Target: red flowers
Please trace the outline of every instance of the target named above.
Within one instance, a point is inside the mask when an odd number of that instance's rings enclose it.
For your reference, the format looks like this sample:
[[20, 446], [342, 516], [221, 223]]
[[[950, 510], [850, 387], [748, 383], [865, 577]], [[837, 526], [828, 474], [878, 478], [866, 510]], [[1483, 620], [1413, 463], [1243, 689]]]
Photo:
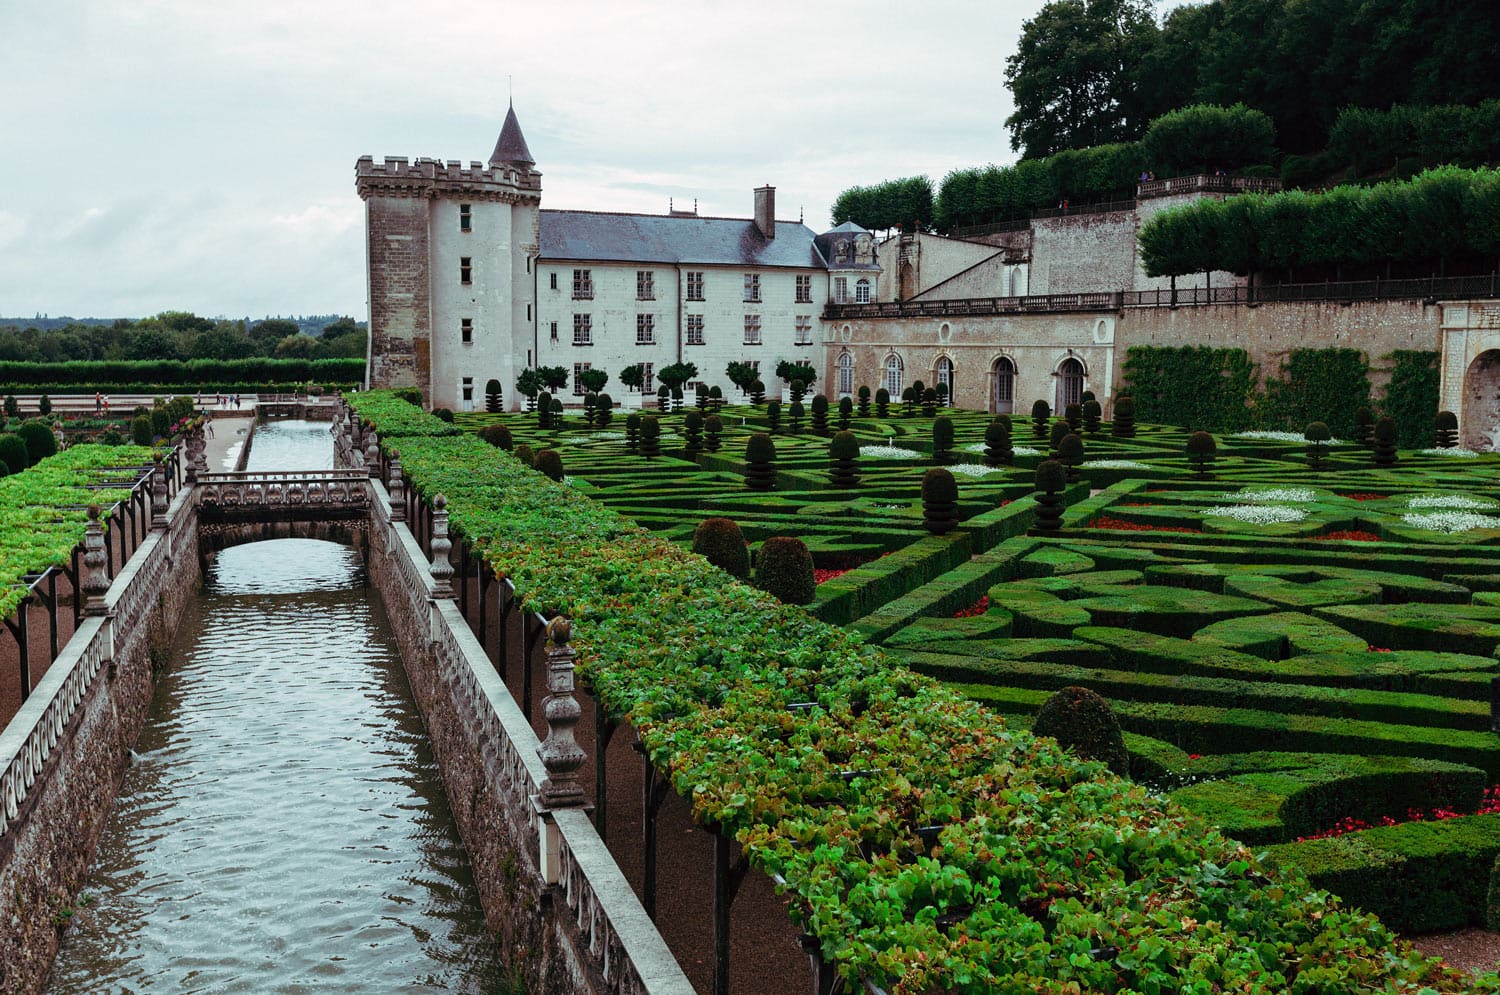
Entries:
[[1343, 497], [1357, 501], [1385, 500], [1387, 496], [1375, 493], [1360, 492], [1342, 495]]
[[1377, 647], [1370, 643], [1367, 647], [1367, 652], [1388, 653], [1393, 651], [1389, 648]]
[[1340, 836], [1348, 833], [1379, 826], [1392, 826], [1411, 821], [1439, 821], [1471, 815], [1493, 814], [1500, 811], [1500, 785], [1493, 785], [1486, 789], [1481, 805], [1472, 813], [1460, 812], [1445, 808], [1423, 809], [1416, 808], [1408, 809], [1404, 819], [1396, 819], [1386, 815], [1373, 824], [1353, 817], [1342, 818], [1329, 829], [1299, 838], [1297, 842]]
[[833, 569], [819, 569], [815, 568], [814, 573], [815, 583], [820, 584], [849, 572], [853, 568]]
[[989, 604], [989, 599], [987, 595], [984, 595], [972, 605], [967, 608], [960, 609], [953, 614], [952, 618], [966, 618], [980, 615], [987, 611]]
[[1367, 531], [1357, 530], [1341, 530], [1310, 537], [1315, 540], [1321, 541], [1330, 540], [1343, 540], [1367, 542], [1380, 542], [1380, 537], [1376, 534]]
[[1200, 530], [1186, 527], [1159, 525], [1150, 525], [1133, 522], [1104, 515], [1099, 515], [1089, 521], [1088, 527], [1123, 531], [1146, 532], [1157, 532], [1199, 534]]

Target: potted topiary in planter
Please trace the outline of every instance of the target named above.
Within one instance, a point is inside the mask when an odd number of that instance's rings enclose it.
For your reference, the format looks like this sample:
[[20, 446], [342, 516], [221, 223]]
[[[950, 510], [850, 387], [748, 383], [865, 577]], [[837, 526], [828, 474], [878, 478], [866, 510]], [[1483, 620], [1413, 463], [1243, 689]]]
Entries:
[[1439, 411], [1435, 417], [1435, 444], [1437, 448], [1455, 448], [1458, 443], [1458, 422], [1456, 414], [1451, 411]]
[[1067, 482], [1071, 484], [1080, 482], [1080, 467], [1085, 458], [1085, 446], [1082, 437], [1071, 432], [1063, 436], [1058, 445], [1058, 457], [1065, 467]]
[[692, 542], [692, 552], [702, 555], [712, 564], [740, 580], [748, 580], [750, 573], [749, 549], [741, 529], [734, 521], [721, 517], [712, 517], [704, 520], [695, 529]]
[[719, 415], [713, 414], [704, 420], [704, 448], [711, 453], [717, 452], [722, 444], [723, 421]]
[[754, 433], [746, 443], [745, 461], [746, 465], [745, 478], [746, 486], [753, 490], [774, 490], [776, 473], [775, 469], [776, 449], [770, 435], [763, 433]]
[[936, 418], [933, 423], [932, 431], [933, 453], [934, 462], [938, 464], [945, 464], [951, 462], [955, 435], [952, 419], [947, 414]]
[[640, 427], [639, 451], [641, 455], [647, 458], [654, 458], [660, 456], [660, 434], [661, 430], [659, 417], [654, 415], [647, 415], [642, 417]]
[[1214, 437], [1206, 431], [1196, 431], [1189, 436], [1186, 446], [1186, 451], [1189, 465], [1199, 479], [1209, 479], [1216, 456], [1216, 443]]
[[1031, 411], [1032, 428], [1034, 437], [1038, 439], [1044, 439], [1048, 437], [1049, 425], [1051, 414], [1050, 407], [1045, 400], [1038, 399], [1033, 404]]
[[1064, 492], [1067, 485], [1065, 466], [1055, 460], [1046, 460], [1038, 465], [1035, 478], [1038, 491], [1036, 496], [1037, 506], [1035, 531], [1042, 533], [1057, 533], [1061, 528], [1061, 521], [1065, 503]]
[[941, 536], [958, 526], [958, 493], [956, 481], [952, 473], [944, 467], [934, 467], [925, 472], [921, 486], [924, 520], [923, 524], [931, 534]]
[[1384, 415], [1375, 424], [1372, 435], [1373, 439], [1373, 460], [1376, 465], [1385, 467], [1392, 466], [1397, 462], [1397, 427], [1393, 418]]
[[786, 604], [811, 604], [816, 598], [816, 581], [811, 553], [801, 540], [793, 537], [770, 537], [763, 542], [756, 557], [755, 584], [760, 588]]
[[858, 484], [859, 474], [857, 469], [860, 449], [856, 436], [847, 429], [836, 433], [829, 445], [830, 469], [830, 480], [833, 487], [841, 489], [853, 488]]
[[1135, 408], [1133, 397], [1127, 396], [1122, 396], [1114, 403], [1114, 412], [1111, 430], [1113, 436], [1121, 438], [1132, 438], [1135, 434]]
[[1309, 467], [1315, 471], [1323, 468], [1329, 441], [1332, 437], [1330, 428], [1325, 422], [1315, 421], [1307, 425], [1304, 432], [1304, 439], [1308, 442], [1307, 455]]
[[1007, 415], [1002, 414], [994, 417], [986, 429], [985, 440], [985, 464], [992, 467], [1012, 464], [1014, 456], [1011, 431], [1011, 418]]

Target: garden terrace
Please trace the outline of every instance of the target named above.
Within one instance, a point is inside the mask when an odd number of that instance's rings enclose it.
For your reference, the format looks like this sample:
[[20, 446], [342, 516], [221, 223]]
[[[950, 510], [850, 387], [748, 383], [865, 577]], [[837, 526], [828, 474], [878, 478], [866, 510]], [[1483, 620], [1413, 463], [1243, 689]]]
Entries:
[[[1121, 780], [1023, 731], [1043, 691], [996, 668], [997, 680], [944, 683], [900, 666], [933, 655], [979, 663], [989, 652], [1030, 663], [1130, 672], [1095, 628], [1141, 632], [1194, 645], [1194, 632], [1157, 635], [1152, 602], [1131, 608], [1134, 593], [1182, 601], [1183, 586], [1151, 582], [1148, 567], [1256, 564], [1261, 548], [1339, 557], [1354, 571], [1364, 542], [1294, 535], [1263, 541], [1252, 523], [1201, 509], [1236, 506], [1212, 496], [1268, 481], [1313, 486], [1328, 530], [1383, 530], [1416, 561], [1426, 548], [1398, 534], [1416, 527], [1344, 491], [1381, 492], [1391, 502], [1472, 477], [1477, 468], [1449, 457], [1408, 458], [1398, 470], [1366, 470], [1360, 454], [1337, 455], [1321, 477], [1289, 460], [1290, 448], [1267, 440], [1223, 441], [1214, 483], [1191, 482], [1182, 454], [1183, 433], [1144, 428], [1130, 441], [1091, 436], [1083, 483], [1070, 489], [1065, 531], [1056, 538], [1027, 537], [1036, 451], [1018, 451], [1017, 466], [960, 473], [960, 527], [938, 540], [919, 533], [921, 472], [931, 464], [930, 421], [922, 416], [855, 420], [861, 441], [908, 450], [861, 457], [859, 487], [836, 493], [827, 483], [826, 439], [778, 434], [775, 491], [746, 490], [741, 457], [748, 432], [766, 428], [765, 410], [727, 408], [725, 445], [717, 454], [686, 458], [677, 416], [665, 418], [661, 458], [627, 455], [621, 420], [600, 432], [570, 417], [561, 428], [537, 431], [533, 415], [459, 415], [465, 429], [500, 421], [525, 445], [559, 449], [569, 479], [557, 485], [472, 436], [454, 436], [379, 392], [350, 399], [424, 499], [446, 494], [453, 525], [472, 552], [513, 583], [524, 608], [573, 618], [584, 673], [603, 712], [634, 725], [646, 754], [690, 805], [697, 822], [737, 841], [753, 866], [780, 881], [812, 946], [847, 979], [894, 991], [1183, 990], [1183, 980], [1272, 991], [1468, 990], [1472, 980], [1423, 962], [1372, 920], [1307, 887], [1292, 852], [1275, 872], [1244, 846], [1217, 834], [1187, 805]], [[1422, 778], [1449, 785], [1435, 804], [1467, 804], [1488, 778], [1483, 747], [1467, 762], [1410, 750], [1362, 768], [1346, 754], [1382, 739], [1366, 728], [1438, 713], [1447, 737], [1477, 736], [1466, 697], [1433, 692], [1486, 673], [1484, 659], [1450, 667], [1435, 659], [1340, 661], [1346, 680], [1385, 665], [1413, 685], [1410, 702], [1354, 696], [1346, 711], [1378, 699], [1383, 720], [1345, 718], [1296, 657], [1214, 648], [1229, 660], [1293, 666], [1274, 679], [1331, 713], [1310, 718], [1353, 727], [1326, 734], [1300, 767], [1289, 758], [1244, 770], [1327, 784], [1372, 783], [1380, 796], [1407, 801]], [[812, 611], [781, 605], [685, 551], [693, 522], [728, 512], [755, 544], [776, 533], [806, 536], [826, 569], [869, 560], [822, 585]], [[1015, 635], [1016, 611], [995, 603], [1016, 581], [1078, 580], [1086, 587], [1035, 590], [1062, 605], [1094, 599], [1050, 637]], [[1190, 755], [1154, 725], [1130, 735], [1133, 766], [1158, 789], [1176, 786]], [[1448, 563], [1418, 576], [1447, 586], [1392, 585], [1403, 594], [1429, 592], [1433, 609], [1458, 609], [1455, 577], [1485, 572], [1485, 547], [1448, 542]], [[1193, 530], [1142, 543], [1141, 533], [1088, 526], [1093, 518], [1171, 501], [1174, 522]], [[1254, 595], [1224, 592], [1205, 628], [1288, 610]], [[977, 462], [987, 416], [956, 414], [959, 457]], [[1210, 717], [1213, 704], [1170, 705], [1106, 689], [1117, 705]], [[1259, 801], [1283, 822], [1320, 820]], [[1300, 613], [1329, 625], [1331, 604]], [[976, 702], [990, 691], [1008, 720]], [[1206, 678], [1256, 683], [1253, 671]], [[1017, 419], [1016, 443], [1032, 444], [1027, 423]], [[1210, 700], [1224, 689], [1210, 682], [1196, 691]], [[888, 645], [873, 653], [857, 631]], [[1256, 709], [1219, 708], [1237, 719]]]

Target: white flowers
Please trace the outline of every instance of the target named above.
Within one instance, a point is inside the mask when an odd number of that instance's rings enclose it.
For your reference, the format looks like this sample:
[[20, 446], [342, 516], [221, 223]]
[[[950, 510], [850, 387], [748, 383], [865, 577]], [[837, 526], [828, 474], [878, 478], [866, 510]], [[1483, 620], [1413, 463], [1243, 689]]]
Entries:
[[625, 432], [603, 431], [597, 431], [579, 436], [581, 440], [613, 441], [624, 440], [626, 436]]
[[1262, 525], [1300, 522], [1309, 514], [1305, 509], [1271, 505], [1247, 504], [1205, 509], [1202, 514], [1213, 516], [1225, 517], [1249, 524]]
[[[1283, 431], [1246, 431], [1233, 434], [1232, 438], [1298, 443], [1304, 443], [1308, 441], [1301, 433]], [[1336, 446], [1345, 444], [1342, 440], [1331, 438], [1320, 444], [1328, 446]]]
[[1495, 503], [1458, 494], [1438, 494], [1436, 495], [1421, 495], [1410, 498], [1407, 503], [1411, 508], [1431, 508], [1465, 510], [1485, 510], [1495, 508]]
[[915, 451], [899, 447], [886, 445], [874, 445], [872, 446], [861, 446], [860, 454], [862, 458], [900, 460], [912, 460], [920, 458], [922, 454]]
[[1041, 455], [1041, 451], [1033, 447], [1021, 446], [1013, 446], [1013, 453], [1017, 456], [1034, 456]]
[[1291, 503], [1309, 503], [1315, 501], [1315, 492], [1309, 488], [1287, 487], [1289, 488], [1261, 488], [1255, 489], [1245, 488], [1237, 492], [1231, 492], [1220, 495], [1220, 499], [1243, 502], [1262, 504]]
[[1436, 456], [1460, 458], [1474, 458], [1480, 455], [1477, 451], [1458, 447], [1453, 448], [1433, 448], [1420, 450], [1418, 454], [1426, 456]]
[[1142, 462], [1123, 459], [1103, 459], [1086, 461], [1081, 464], [1081, 468], [1088, 469], [1151, 469], [1150, 465]]
[[981, 477], [987, 474], [997, 472], [997, 469], [979, 464], [965, 463], [948, 466], [950, 473], [975, 477]]
[[1500, 518], [1466, 511], [1440, 511], [1429, 513], [1410, 513], [1402, 516], [1402, 522], [1411, 527], [1450, 534], [1475, 529], [1500, 529]]

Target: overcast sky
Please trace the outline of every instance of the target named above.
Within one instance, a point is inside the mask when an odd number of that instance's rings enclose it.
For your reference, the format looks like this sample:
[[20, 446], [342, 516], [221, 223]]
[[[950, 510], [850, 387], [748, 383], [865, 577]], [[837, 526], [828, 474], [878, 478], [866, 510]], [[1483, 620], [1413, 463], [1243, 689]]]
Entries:
[[543, 176], [543, 207], [665, 212], [669, 196], [711, 215], [749, 216], [755, 185], [776, 185], [779, 215], [824, 230], [833, 198], [845, 187], [925, 172], [936, 182], [953, 167], [1014, 160], [1003, 123], [1011, 108], [1002, 73], [1023, 23], [1043, 0], [842, 3], [627, 0], [620, 2], [412, 2], [328, 0], [48, 0], [0, 7], [0, 315], [133, 316], [180, 308], [211, 316], [336, 313], [367, 317], [362, 206], [353, 185], [353, 163], [364, 154], [486, 161], [503, 121], [510, 75], [520, 123]]

